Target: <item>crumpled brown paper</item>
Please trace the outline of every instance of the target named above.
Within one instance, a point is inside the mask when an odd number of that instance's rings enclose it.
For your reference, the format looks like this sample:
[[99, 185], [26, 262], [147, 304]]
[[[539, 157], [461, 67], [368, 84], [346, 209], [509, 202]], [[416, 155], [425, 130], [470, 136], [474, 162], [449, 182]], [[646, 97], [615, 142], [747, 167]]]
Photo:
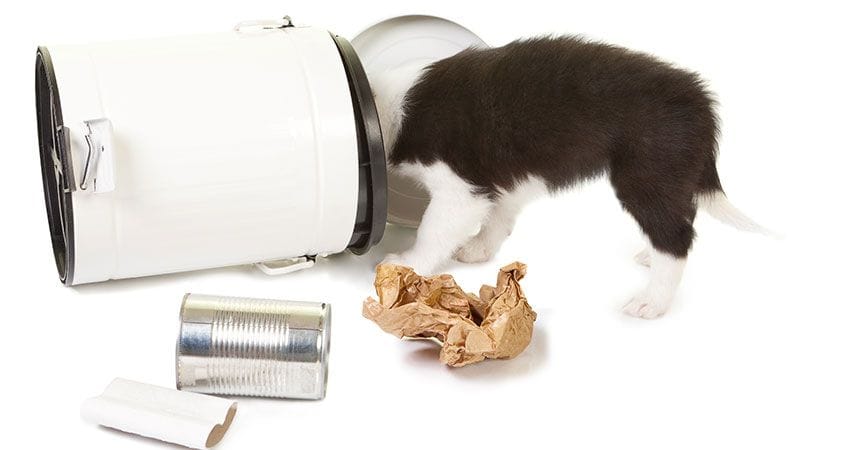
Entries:
[[453, 277], [445, 274], [433, 277], [422, 277], [408, 267], [386, 264], [379, 265], [376, 270], [375, 286], [379, 301], [370, 297], [363, 304], [363, 315], [377, 324], [385, 331], [398, 337], [433, 338], [442, 344], [439, 361], [451, 366], [458, 367], [482, 361], [486, 358], [497, 359], [513, 358], [522, 352], [531, 341], [536, 315], [526, 300], [518, 281], [526, 274], [526, 266], [519, 262], [514, 262], [500, 269], [496, 287], [483, 285], [478, 296], [464, 292], [456, 283]]

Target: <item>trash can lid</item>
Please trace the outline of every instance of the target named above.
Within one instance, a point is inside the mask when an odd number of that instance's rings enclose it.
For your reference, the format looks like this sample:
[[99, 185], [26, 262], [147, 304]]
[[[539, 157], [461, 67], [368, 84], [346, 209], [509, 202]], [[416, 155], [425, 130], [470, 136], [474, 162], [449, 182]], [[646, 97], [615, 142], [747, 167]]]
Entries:
[[386, 164], [383, 140], [376, 107], [372, 92], [369, 85], [366, 72], [351, 44], [345, 39], [337, 35], [332, 35], [339, 52], [347, 75], [356, 123], [356, 131], [358, 140], [359, 172], [358, 201], [355, 223], [350, 241], [347, 248], [355, 254], [363, 254], [382, 239], [386, 224], [387, 197], [386, 193], [387, 179]]
[[69, 286], [73, 283], [75, 256], [74, 230], [72, 192], [75, 186], [69, 151], [70, 146], [67, 133], [63, 121], [61, 104], [52, 62], [48, 50], [44, 47], [39, 47], [36, 55], [35, 86], [39, 147], [44, 195], [52, 246], [57, 270], [63, 283]]
[[[351, 42], [366, 71], [370, 76], [413, 63], [428, 63], [449, 57], [469, 47], [487, 47], [486, 43], [473, 33], [457, 23], [438, 17], [422, 15], [407, 15], [388, 19], [375, 24], [359, 33]], [[387, 220], [394, 224], [414, 227], [418, 226], [429, 201], [429, 196], [414, 180], [388, 172]]]

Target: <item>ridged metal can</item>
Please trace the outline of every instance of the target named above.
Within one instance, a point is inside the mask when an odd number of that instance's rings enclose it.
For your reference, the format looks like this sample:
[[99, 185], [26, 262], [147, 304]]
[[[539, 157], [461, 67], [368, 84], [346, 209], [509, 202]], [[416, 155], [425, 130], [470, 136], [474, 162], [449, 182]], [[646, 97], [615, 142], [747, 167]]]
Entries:
[[187, 294], [183, 298], [180, 316], [180, 329], [176, 353], [177, 389], [209, 394], [254, 396], [305, 399], [321, 399], [325, 397], [330, 339], [330, 305], [326, 303], [289, 301]]

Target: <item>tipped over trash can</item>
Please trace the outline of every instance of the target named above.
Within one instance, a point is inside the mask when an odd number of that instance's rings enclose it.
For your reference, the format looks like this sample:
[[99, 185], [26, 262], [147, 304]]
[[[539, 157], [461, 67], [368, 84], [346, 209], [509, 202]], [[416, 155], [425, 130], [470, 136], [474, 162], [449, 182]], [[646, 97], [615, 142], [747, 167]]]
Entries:
[[[253, 263], [269, 273], [283, 273], [313, 265], [315, 258], [349, 250], [360, 255], [382, 239], [388, 212], [386, 160], [378, 117], [364, 65], [350, 42], [322, 28], [295, 26], [288, 20], [242, 22], [232, 32], [82, 45], [39, 47], [36, 60], [36, 98], [43, 185], [53, 251], [60, 279], [67, 285]], [[364, 31], [368, 55], [393, 39], [429, 54], [433, 62], [474, 43], [447, 35], [441, 45], [429, 50], [429, 43], [395, 35], [396, 26], [437, 36], [446, 24], [467, 31], [451, 22], [423, 15], [395, 20], [390, 32], [379, 31], [389, 20]]]

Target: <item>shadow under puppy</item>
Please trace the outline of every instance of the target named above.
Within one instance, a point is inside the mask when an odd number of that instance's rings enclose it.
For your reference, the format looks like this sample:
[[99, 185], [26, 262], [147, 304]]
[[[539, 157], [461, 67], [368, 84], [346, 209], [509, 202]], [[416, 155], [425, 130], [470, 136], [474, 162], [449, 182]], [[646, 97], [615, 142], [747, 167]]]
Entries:
[[694, 236], [693, 222], [699, 206], [720, 219], [744, 229], [762, 231], [761, 227], [736, 210], [724, 195], [716, 168], [718, 125], [713, 99], [699, 76], [642, 53], [574, 37], [524, 39], [498, 48], [468, 50], [426, 66], [410, 66], [374, 76], [371, 80], [387, 148], [389, 169], [416, 179], [432, 196], [421, 222], [414, 247], [400, 255], [388, 255], [385, 261], [409, 266], [429, 275], [453, 256], [466, 263], [491, 259], [512, 230], [518, 213], [530, 199], [606, 173], [623, 208], [635, 218], [650, 244], [636, 259], [651, 268], [650, 282], [623, 308], [630, 316], [655, 318], [667, 311], [679, 283]]

